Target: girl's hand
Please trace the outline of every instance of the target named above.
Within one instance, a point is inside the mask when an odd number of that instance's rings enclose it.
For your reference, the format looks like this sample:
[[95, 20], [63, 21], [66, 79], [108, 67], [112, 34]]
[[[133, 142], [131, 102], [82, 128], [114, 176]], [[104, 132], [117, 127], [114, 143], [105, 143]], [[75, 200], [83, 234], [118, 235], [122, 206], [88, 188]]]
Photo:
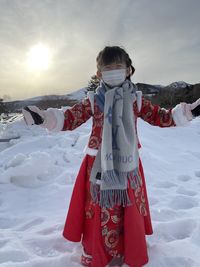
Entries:
[[194, 118], [195, 117], [200, 116], [200, 97], [198, 100], [191, 104], [191, 112]]
[[190, 121], [195, 118], [195, 117], [200, 116], [200, 97], [199, 99], [194, 102], [195, 103], [190, 104], [184, 103], [180, 103], [183, 114], [188, 121]]
[[60, 131], [62, 130], [64, 123], [64, 115], [62, 111], [55, 108], [50, 108], [46, 110], [42, 110], [40, 109], [36, 106], [28, 106], [23, 109], [22, 110], [22, 111], [24, 118], [25, 121], [28, 126], [35, 125], [39, 125], [44, 128], [46, 128], [50, 131], [56, 131], [54, 132]]
[[36, 124], [36, 125], [40, 125], [44, 123], [45, 117], [45, 111], [38, 108], [39, 107], [33, 106], [28, 106], [22, 109], [22, 113], [24, 117], [24, 119], [27, 125], [30, 126]]

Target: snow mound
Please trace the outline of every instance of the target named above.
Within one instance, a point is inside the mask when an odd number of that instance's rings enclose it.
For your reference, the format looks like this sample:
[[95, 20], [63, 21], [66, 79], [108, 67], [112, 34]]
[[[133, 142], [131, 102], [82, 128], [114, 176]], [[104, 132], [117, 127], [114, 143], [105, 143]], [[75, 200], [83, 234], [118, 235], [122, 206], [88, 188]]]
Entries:
[[[20, 116], [13, 121], [0, 125], [0, 136], [9, 137], [17, 134], [21, 138], [0, 144], [0, 266], [5, 267], [80, 267], [80, 260], [81, 248], [80, 244], [68, 242], [62, 236], [62, 231], [72, 192], [73, 187], [79, 167], [84, 156], [83, 150], [88, 141], [91, 125], [91, 120], [72, 132], [51, 133], [39, 127], [27, 127]], [[181, 127], [163, 128], [153, 127], [141, 120], [138, 121], [138, 131], [141, 143], [140, 156], [143, 162], [154, 230], [154, 235], [147, 237], [149, 257], [148, 267], [200, 267], [200, 212], [200, 143], [198, 142], [200, 134], [200, 119], [194, 119], [188, 127]]]

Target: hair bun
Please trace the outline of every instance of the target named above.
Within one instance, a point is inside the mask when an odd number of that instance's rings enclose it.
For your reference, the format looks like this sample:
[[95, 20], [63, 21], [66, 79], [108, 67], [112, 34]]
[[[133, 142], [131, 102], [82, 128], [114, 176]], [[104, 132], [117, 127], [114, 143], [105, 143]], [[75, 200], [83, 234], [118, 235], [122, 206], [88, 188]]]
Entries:
[[135, 73], [135, 69], [131, 64], [131, 75], [133, 75]]

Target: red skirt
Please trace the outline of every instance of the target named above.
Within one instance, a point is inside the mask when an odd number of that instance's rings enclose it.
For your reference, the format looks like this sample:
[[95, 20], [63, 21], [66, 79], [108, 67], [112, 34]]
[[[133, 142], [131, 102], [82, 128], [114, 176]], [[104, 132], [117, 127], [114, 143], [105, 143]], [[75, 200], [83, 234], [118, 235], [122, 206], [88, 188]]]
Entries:
[[124, 256], [124, 262], [131, 267], [140, 267], [148, 262], [148, 256], [145, 235], [150, 235], [153, 233], [150, 215], [144, 175], [142, 165], [140, 160], [139, 167], [140, 173], [143, 183], [142, 190], [139, 194], [129, 187], [128, 192], [132, 204], [126, 207], [116, 206], [114, 208], [110, 209], [101, 208], [99, 205], [92, 202], [90, 194], [90, 186], [89, 179], [91, 170], [95, 157], [93, 156], [86, 155], [83, 161], [78, 174], [73, 191], [69, 208], [63, 232], [63, 236], [70, 241], [78, 242], [82, 241], [82, 244], [86, 253], [92, 256], [91, 267], [104, 267], [111, 261], [113, 257]]

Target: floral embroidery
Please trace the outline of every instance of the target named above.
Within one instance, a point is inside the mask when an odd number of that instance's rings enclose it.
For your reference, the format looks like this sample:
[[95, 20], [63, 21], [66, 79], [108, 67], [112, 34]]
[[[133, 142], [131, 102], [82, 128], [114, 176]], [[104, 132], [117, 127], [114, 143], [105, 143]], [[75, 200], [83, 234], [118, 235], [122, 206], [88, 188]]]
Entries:
[[101, 226], [102, 226], [106, 225], [110, 218], [110, 214], [108, 210], [104, 208], [102, 208], [101, 213]]
[[124, 208], [120, 206], [114, 206], [116, 207], [110, 209], [104, 208], [101, 209], [101, 230], [103, 242], [105, 249], [108, 253], [110, 255], [113, 257], [121, 255], [123, 255], [123, 224]]
[[94, 211], [92, 207], [89, 207], [85, 212], [86, 218], [88, 219], [92, 219], [94, 215]]
[[139, 187], [135, 190], [134, 191], [136, 205], [139, 211], [142, 216], [147, 216], [146, 202], [145, 199], [144, 191], [143, 186], [141, 187]]
[[115, 230], [110, 230], [105, 237], [105, 245], [106, 245], [108, 249], [113, 248], [115, 248], [119, 241], [119, 233]]
[[81, 258], [81, 264], [84, 266], [91, 267], [92, 262], [92, 258], [82, 255]]
[[92, 135], [89, 141], [89, 146], [90, 148], [94, 148], [95, 149], [99, 147], [100, 143], [99, 141], [100, 141], [98, 136]]
[[91, 106], [88, 97], [81, 102], [77, 104], [76, 104], [71, 108], [66, 110], [64, 114], [64, 119], [65, 117], [63, 130], [72, 130], [76, 128], [89, 119], [92, 115]]
[[153, 125], [161, 127], [166, 127], [175, 126], [175, 124], [173, 120], [171, 109], [167, 110], [157, 105], [152, 105], [152, 103], [148, 100], [144, 98], [142, 98], [142, 106], [140, 112], [138, 112], [136, 104], [134, 104], [134, 111], [137, 115], [137, 116], [142, 118], [144, 120]]

